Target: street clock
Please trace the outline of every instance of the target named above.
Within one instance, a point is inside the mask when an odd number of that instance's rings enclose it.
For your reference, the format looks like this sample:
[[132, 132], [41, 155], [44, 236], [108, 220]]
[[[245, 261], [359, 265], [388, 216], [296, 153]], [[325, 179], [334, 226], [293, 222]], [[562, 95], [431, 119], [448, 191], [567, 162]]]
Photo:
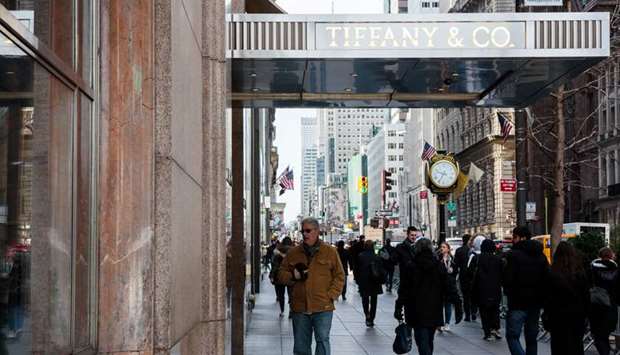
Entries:
[[439, 160], [431, 165], [430, 170], [430, 178], [432, 183], [436, 186], [442, 188], [448, 188], [452, 186], [456, 183], [458, 176], [459, 169], [452, 161], [448, 160]]
[[445, 200], [445, 197], [456, 189], [460, 170], [458, 163], [452, 154], [447, 154], [437, 153], [427, 162], [426, 169], [426, 183], [430, 190], [440, 198], [440, 200]]

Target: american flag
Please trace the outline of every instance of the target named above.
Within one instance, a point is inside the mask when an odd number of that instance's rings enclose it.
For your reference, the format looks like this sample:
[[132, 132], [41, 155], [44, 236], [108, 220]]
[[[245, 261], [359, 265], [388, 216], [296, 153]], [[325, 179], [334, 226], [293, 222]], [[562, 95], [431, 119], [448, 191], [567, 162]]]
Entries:
[[288, 166], [280, 176], [277, 181], [278, 182], [281, 188], [280, 193], [281, 196], [287, 190], [294, 190], [294, 179], [293, 170], [289, 169], [289, 167]]
[[428, 160], [432, 158], [436, 153], [436, 149], [431, 145], [427, 142], [425, 140], [425, 142], [421, 158], [423, 159], [421, 160]]
[[509, 135], [511, 131], [513, 126], [509, 120], [508, 119], [503, 113], [498, 112], [497, 115], [499, 122], [501, 130], [501, 134], [505, 141]]

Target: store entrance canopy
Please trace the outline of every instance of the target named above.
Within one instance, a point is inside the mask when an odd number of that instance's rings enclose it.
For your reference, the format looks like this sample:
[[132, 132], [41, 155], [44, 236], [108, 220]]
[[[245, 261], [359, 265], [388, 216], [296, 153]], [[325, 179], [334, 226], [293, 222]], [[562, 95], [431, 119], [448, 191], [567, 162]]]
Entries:
[[566, 80], [573, 78], [609, 55], [609, 15], [605, 13], [511, 13], [451, 14], [432, 15], [280, 15], [234, 14], [227, 19], [227, 58], [232, 61], [232, 98], [234, 107], [458, 107], [469, 106], [492, 107], [525, 107]]

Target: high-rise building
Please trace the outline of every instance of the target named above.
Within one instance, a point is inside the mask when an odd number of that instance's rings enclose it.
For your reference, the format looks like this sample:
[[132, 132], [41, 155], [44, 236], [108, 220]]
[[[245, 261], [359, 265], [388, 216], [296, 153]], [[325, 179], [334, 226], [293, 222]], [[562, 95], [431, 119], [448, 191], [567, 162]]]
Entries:
[[[384, 13], [403, 14], [409, 13], [414, 14], [418, 14], [439, 13], [442, 7], [449, 8], [444, 3], [448, 4], [456, 0], [384, 0]], [[445, 10], [440, 12], [446, 12]]]
[[317, 131], [317, 117], [301, 117], [301, 152], [302, 156], [301, 189], [300, 189], [302, 205], [301, 213], [305, 216], [318, 215], [317, 201], [317, 165], [318, 149], [317, 140], [318, 136]]
[[389, 109], [331, 109], [325, 110], [326, 119], [328, 124], [327, 137], [320, 137], [324, 140], [327, 139], [327, 146], [329, 149], [331, 143], [329, 139], [333, 137], [333, 151], [331, 151], [332, 157], [328, 157], [328, 161], [333, 158], [334, 164], [334, 170], [327, 173], [334, 173], [343, 176], [347, 174], [347, 164], [353, 155], [359, 153], [362, 147], [366, 145], [377, 131], [389, 120]]

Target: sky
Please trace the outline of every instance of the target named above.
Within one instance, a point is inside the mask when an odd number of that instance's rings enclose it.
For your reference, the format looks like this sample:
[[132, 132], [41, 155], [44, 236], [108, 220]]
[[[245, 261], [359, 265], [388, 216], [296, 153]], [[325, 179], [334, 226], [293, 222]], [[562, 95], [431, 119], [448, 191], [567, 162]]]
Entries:
[[[316, 109], [277, 109], [275, 122], [276, 132], [275, 146], [278, 147], [279, 159], [278, 175], [289, 165], [294, 171], [295, 190], [287, 192], [278, 198], [278, 202], [285, 202], [284, 220], [288, 222], [295, 219], [301, 212], [301, 193], [300, 188], [301, 176], [301, 130], [300, 117], [316, 117], [317, 113]], [[327, 14], [332, 12], [332, 1], [335, 14], [375, 13], [383, 13], [383, 0], [276, 0], [277, 4], [289, 14]]]

